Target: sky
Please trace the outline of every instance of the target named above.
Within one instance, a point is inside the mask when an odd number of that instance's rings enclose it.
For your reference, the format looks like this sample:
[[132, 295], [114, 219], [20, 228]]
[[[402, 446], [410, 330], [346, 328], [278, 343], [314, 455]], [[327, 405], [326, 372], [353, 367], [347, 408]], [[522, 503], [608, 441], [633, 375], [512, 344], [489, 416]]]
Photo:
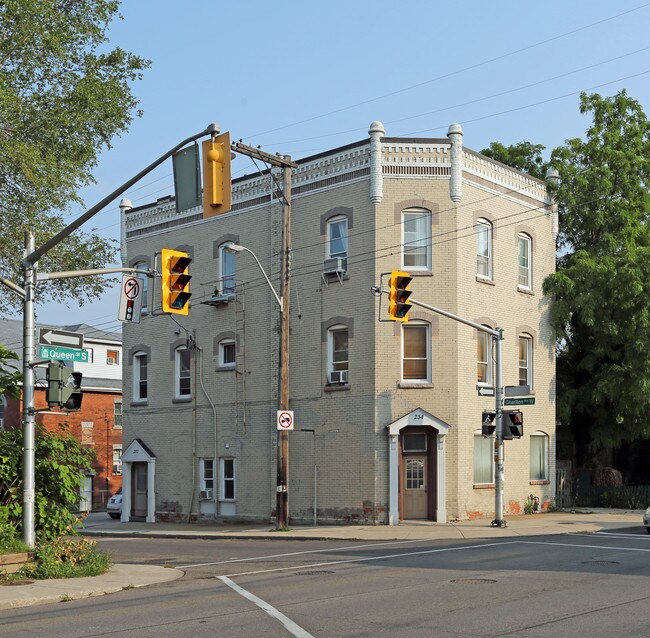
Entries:
[[[151, 66], [131, 88], [144, 114], [101, 155], [94, 175], [97, 183], [81, 192], [85, 205], [66, 214], [69, 223], [182, 140], [216, 123], [234, 139], [273, 153], [290, 154], [294, 160], [366, 138], [371, 121], [381, 120], [389, 137], [444, 137], [451, 122], [463, 125], [465, 146], [479, 152], [495, 140], [507, 145], [527, 141], [547, 147], [547, 153], [570, 138], [584, 137], [591, 120], [579, 112], [580, 91], [610, 96], [625, 88], [650, 118], [650, 2], [620, 0], [617, 4], [600, 0], [548, 0], [543, 4], [513, 0], [441, 2], [434, 0], [311, 0], [241, 0], [234, 2], [219, 0], [122, 0], [121, 19], [111, 23], [108, 47], [119, 47], [152, 61]], [[50, 303], [37, 307], [38, 321], [61, 326], [83, 322], [104, 330], [120, 331], [118, 290], [107, 286], [104, 296], [81, 306]], [[171, 159], [142, 180], [82, 227], [119, 241], [119, 199], [127, 197], [138, 207], [174, 192]], [[255, 172], [262, 167], [239, 155], [232, 165], [233, 177]]]

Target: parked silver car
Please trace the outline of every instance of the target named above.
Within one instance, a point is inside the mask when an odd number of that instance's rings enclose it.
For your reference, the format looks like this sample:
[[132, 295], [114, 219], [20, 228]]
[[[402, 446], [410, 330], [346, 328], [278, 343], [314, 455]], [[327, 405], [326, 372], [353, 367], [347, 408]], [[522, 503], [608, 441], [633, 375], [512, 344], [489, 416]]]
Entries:
[[120, 488], [109, 500], [106, 508], [108, 513], [111, 518], [116, 519], [121, 518], [122, 508], [122, 489]]

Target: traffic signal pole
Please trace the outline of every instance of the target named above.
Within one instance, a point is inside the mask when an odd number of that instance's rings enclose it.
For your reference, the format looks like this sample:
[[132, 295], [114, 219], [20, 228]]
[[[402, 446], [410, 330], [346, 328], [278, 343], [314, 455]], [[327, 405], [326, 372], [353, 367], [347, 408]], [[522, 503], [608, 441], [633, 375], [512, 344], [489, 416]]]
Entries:
[[504, 527], [508, 524], [504, 519], [504, 449], [503, 445], [505, 430], [505, 423], [503, 410], [504, 400], [503, 371], [503, 329], [498, 327], [493, 329], [411, 298], [407, 300], [411, 305], [421, 307], [488, 334], [492, 337], [495, 348], [495, 409], [496, 433], [494, 445], [495, 491], [495, 517], [491, 524], [495, 527]]
[[[30, 234], [26, 239], [23, 263], [23, 286], [20, 287], [4, 278], [0, 279], [1, 283], [15, 292], [21, 297], [23, 304], [23, 541], [30, 548], [35, 547], [35, 454], [34, 450], [35, 428], [35, 412], [34, 394], [35, 340], [34, 331], [35, 323], [36, 265], [40, 258], [65, 239], [73, 232], [164, 161], [188, 144], [206, 135], [212, 135], [219, 130], [215, 124], [210, 124], [206, 129], [185, 139], [115, 190], [39, 247], [35, 248], [34, 236]], [[86, 276], [76, 273], [51, 273], [38, 276], [38, 280], [61, 278], [68, 276]], [[111, 272], [129, 272], [129, 269], [104, 269], [100, 271], [84, 271], [87, 275]]]

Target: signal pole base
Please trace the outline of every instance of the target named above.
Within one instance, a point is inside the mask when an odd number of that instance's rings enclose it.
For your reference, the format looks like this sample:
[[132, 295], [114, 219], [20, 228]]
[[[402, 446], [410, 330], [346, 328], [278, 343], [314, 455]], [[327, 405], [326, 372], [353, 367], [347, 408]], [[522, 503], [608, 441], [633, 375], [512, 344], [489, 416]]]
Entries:
[[507, 521], [505, 520], [500, 520], [496, 519], [491, 522], [491, 526], [494, 527], [503, 527], [503, 528], [507, 527]]

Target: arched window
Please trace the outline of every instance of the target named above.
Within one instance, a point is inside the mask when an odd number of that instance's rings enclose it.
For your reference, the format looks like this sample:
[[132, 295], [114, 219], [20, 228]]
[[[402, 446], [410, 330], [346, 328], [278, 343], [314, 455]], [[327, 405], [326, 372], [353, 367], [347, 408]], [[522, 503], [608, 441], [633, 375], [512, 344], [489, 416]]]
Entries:
[[175, 350], [175, 399], [188, 399], [192, 397], [191, 374], [191, 351], [186, 347], [180, 347]]
[[479, 218], [476, 224], [477, 256], [477, 276], [486, 279], [492, 279], [493, 267], [492, 261], [493, 257], [492, 252], [492, 225], [487, 219]]
[[431, 270], [431, 212], [425, 209], [410, 208], [402, 212], [402, 238], [403, 242], [402, 263], [404, 270]]
[[235, 291], [235, 283], [236, 257], [235, 253], [225, 250], [225, 246], [231, 242], [229, 241], [219, 246], [219, 265], [218, 282], [217, 287], [220, 295], [234, 295]]
[[348, 327], [344, 325], [336, 325], [329, 328], [328, 333], [328, 349], [327, 366], [328, 376], [327, 381], [331, 384], [343, 384], [349, 382], [349, 356]]
[[221, 340], [218, 345], [218, 365], [222, 368], [234, 368], [236, 364], [236, 340], [229, 338]]
[[327, 247], [327, 258], [337, 258], [335, 257], [347, 258], [348, 254], [348, 219], [344, 216], [337, 216], [327, 220], [327, 236], [328, 240]]
[[477, 384], [487, 386], [493, 386], [493, 370], [492, 345], [492, 339], [490, 334], [482, 331], [477, 331]]
[[133, 356], [132, 374], [133, 378], [133, 402], [146, 402], [148, 397], [148, 355], [144, 352], [136, 352]]
[[[149, 278], [144, 274], [135, 274], [141, 282], [142, 292], [142, 299], [141, 314], [146, 314], [148, 311], [148, 284]], [[140, 271], [145, 271], [149, 270], [148, 264], [144, 262], [137, 262], [133, 267]]]
[[533, 388], [533, 355], [532, 351], [533, 341], [531, 336], [527, 334], [521, 334], [518, 339], [518, 375], [519, 385], [527, 385]]
[[529, 290], [532, 288], [532, 241], [530, 236], [524, 233], [520, 233], [518, 236], [518, 285], [523, 288]]

